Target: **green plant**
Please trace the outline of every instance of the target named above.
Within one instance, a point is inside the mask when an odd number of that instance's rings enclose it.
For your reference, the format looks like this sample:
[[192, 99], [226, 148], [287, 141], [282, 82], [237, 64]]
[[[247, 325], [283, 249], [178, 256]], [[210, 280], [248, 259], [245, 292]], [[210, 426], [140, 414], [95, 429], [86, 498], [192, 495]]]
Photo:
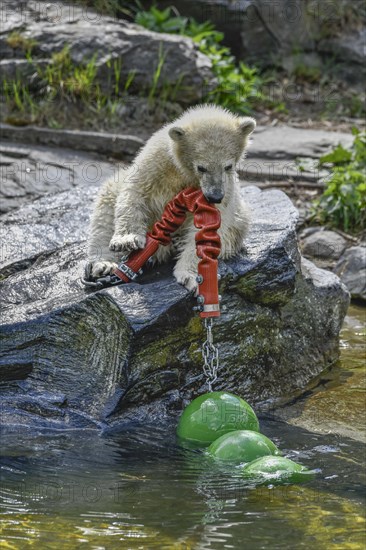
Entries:
[[323, 88], [323, 93], [325, 100], [324, 109], [322, 115], [324, 118], [339, 116], [339, 115], [351, 117], [362, 118], [366, 117], [366, 109], [365, 94], [353, 93], [348, 93], [341, 96], [338, 91], [337, 87], [333, 85], [333, 87]]
[[130, 87], [133, 82], [134, 78], [135, 78], [136, 70], [132, 70], [128, 73], [124, 86], [124, 92], [126, 92], [127, 93]]
[[155, 71], [154, 72], [152, 80], [152, 84], [149, 92], [148, 99], [149, 103], [151, 103], [156, 93], [157, 87], [161, 76], [161, 72], [165, 61], [166, 54], [163, 53], [162, 43], [160, 43], [159, 46], [159, 53], [158, 64]]
[[354, 129], [353, 133], [355, 137], [352, 147], [350, 151], [339, 145], [330, 153], [322, 157], [319, 162], [321, 166], [331, 165], [332, 169], [331, 175], [326, 184], [326, 188], [320, 199], [314, 201], [312, 215], [315, 221], [339, 228], [347, 232], [356, 233], [365, 227], [366, 217], [366, 134]]
[[122, 16], [126, 16], [131, 17], [137, 9], [131, 6], [131, 2], [128, 0], [75, 0], [75, 3], [80, 4], [86, 8], [90, 8], [99, 13], [104, 14], [115, 17]]
[[49, 118], [48, 123], [49, 128], [56, 129], [61, 129], [62, 127], [62, 126], [58, 121], [53, 118]]
[[365, 117], [366, 113], [365, 98], [361, 98], [359, 94], [352, 94], [346, 101], [346, 107], [348, 112], [351, 117]]
[[39, 76], [44, 83], [48, 94], [54, 98], [59, 94], [68, 96], [70, 99], [81, 98], [87, 101], [94, 99], [99, 92], [99, 88], [95, 81], [97, 73], [96, 58], [95, 54], [92, 59], [85, 63], [80, 65], [75, 65], [71, 59], [69, 46], [65, 46], [61, 51], [53, 54], [51, 61], [44, 70], [39, 66], [37, 70]]
[[138, 11], [135, 18], [136, 23], [150, 30], [157, 32], [181, 34], [185, 34], [185, 30], [188, 22], [188, 18], [180, 16], [172, 16], [172, 9], [171, 7], [161, 10], [152, 5], [148, 11]]
[[[108, 70], [108, 87], [107, 85], [108, 90], [113, 90], [113, 94], [117, 96], [119, 95], [121, 86], [121, 82], [122, 61], [120, 57], [116, 59], [109, 59], [106, 63]], [[131, 71], [127, 78], [127, 82], [125, 85], [125, 92], [129, 88], [134, 78], [135, 71]]]
[[203, 101], [210, 101], [244, 114], [251, 113], [253, 108], [261, 101], [269, 102], [261, 90], [264, 83], [256, 68], [251, 68], [242, 62], [237, 63], [229, 48], [220, 45], [224, 37], [223, 33], [217, 31], [211, 22], [199, 23], [192, 18], [184, 17], [173, 13], [173, 8], [169, 7], [161, 11], [153, 5], [148, 11], [141, 11], [136, 14], [135, 22], [152, 31], [179, 34], [190, 37], [198, 46], [199, 50], [207, 56], [212, 61], [212, 69], [217, 81], [217, 85], [204, 93]]
[[21, 79], [17, 78], [14, 80], [9, 81], [6, 79], [4, 79], [2, 85], [2, 94], [4, 98], [6, 103], [11, 106], [12, 110], [16, 110], [22, 113], [29, 113], [32, 118], [36, 115], [37, 109], [37, 105], [32, 96], [27, 86], [23, 83]]
[[303, 81], [313, 83], [319, 82], [321, 78], [321, 70], [317, 67], [312, 67], [307, 65], [303, 63], [299, 63], [295, 65], [295, 66], [292, 72], [296, 80]]
[[29, 52], [30, 53], [37, 44], [37, 41], [34, 39], [26, 37], [17, 31], [13, 31], [8, 35], [6, 39], [6, 43], [13, 49], [19, 49], [25, 52]]
[[30, 51], [26, 53], [26, 58], [34, 69], [37, 79], [33, 79], [32, 88], [25, 78], [16, 77], [11, 80], [3, 79], [1, 90], [2, 98], [5, 104], [5, 120], [13, 124], [22, 125], [35, 122], [55, 128], [62, 127], [69, 116], [71, 105], [75, 105], [74, 116], [76, 111], [87, 120], [90, 116], [97, 115], [101, 120], [106, 121], [113, 125], [119, 107], [123, 105], [124, 98], [134, 79], [135, 71], [128, 73], [125, 83], [121, 84], [121, 63], [120, 59], [111, 60], [107, 65], [108, 71], [107, 77], [109, 84], [106, 91], [102, 90], [97, 80], [97, 68], [95, 55], [91, 60], [76, 65], [72, 60], [69, 46], [65, 46], [62, 50], [53, 54], [50, 63], [45, 67], [32, 59]]
[[114, 94], [117, 96], [119, 93], [122, 64], [122, 60], [120, 58], [113, 60], [113, 65], [114, 85]]

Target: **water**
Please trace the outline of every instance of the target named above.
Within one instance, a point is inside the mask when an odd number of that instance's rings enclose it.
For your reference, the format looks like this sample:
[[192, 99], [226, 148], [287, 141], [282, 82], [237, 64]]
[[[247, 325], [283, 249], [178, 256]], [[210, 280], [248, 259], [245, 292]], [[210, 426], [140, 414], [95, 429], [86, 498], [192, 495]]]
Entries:
[[[122, 431], [101, 436], [92, 431], [46, 432], [14, 431], [2, 433], [2, 459], [1, 511], [2, 515], [1, 548], [8, 549], [134, 549], [282, 549], [364, 549], [366, 545], [364, 506], [365, 471], [364, 467], [365, 449], [360, 437], [351, 437], [340, 428], [347, 425], [347, 413], [340, 417], [336, 407], [328, 412], [325, 421], [330, 422], [333, 414], [336, 428], [322, 434], [322, 422], [313, 414], [317, 403], [327, 399], [334, 403], [335, 395], [341, 411], [343, 398], [349, 419], [356, 418], [355, 435], [360, 434], [365, 404], [359, 397], [361, 376], [365, 374], [364, 355], [364, 310], [352, 305], [343, 330], [341, 346], [341, 363], [319, 381], [319, 385], [302, 400], [303, 425], [292, 425], [271, 416], [261, 417], [261, 428], [289, 457], [310, 467], [320, 469], [317, 479], [306, 485], [256, 488], [246, 485], [238, 470], [232, 467], [220, 468], [199, 452], [182, 448], [175, 439], [176, 418], [167, 426], [130, 426]], [[312, 431], [307, 430], [307, 422], [312, 423]]]

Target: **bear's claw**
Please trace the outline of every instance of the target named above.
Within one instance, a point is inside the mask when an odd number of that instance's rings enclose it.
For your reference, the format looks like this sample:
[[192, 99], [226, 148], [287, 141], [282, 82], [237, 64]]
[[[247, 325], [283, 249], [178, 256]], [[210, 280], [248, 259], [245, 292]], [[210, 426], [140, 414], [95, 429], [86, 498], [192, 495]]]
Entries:
[[106, 261], [101, 261], [94, 263], [91, 268], [91, 278], [94, 279], [105, 276], [111, 274], [113, 270], [117, 267], [117, 264], [112, 262]]
[[195, 275], [187, 271], [174, 271], [174, 275], [178, 283], [182, 285], [188, 290], [196, 295], [197, 295], [198, 290], [198, 286]]
[[119, 235], [114, 235], [111, 240], [109, 247], [111, 251], [118, 252], [129, 252], [133, 250], [140, 249], [144, 248], [146, 243], [146, 235], [130, 234], [121, 236]]

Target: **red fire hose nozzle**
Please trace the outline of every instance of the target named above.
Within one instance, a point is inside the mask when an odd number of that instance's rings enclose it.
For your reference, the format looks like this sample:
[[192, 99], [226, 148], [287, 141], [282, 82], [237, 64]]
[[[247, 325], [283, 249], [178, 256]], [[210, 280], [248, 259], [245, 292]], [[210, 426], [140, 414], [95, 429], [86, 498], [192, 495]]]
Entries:
[[155, 223], [151, 231], [147, 233], [146, 244], [144, 248], [131, 253], [126, 261], [121, 263], [113, 272], [122, 282], [129, 282], [135, 279], [144, 264], [156, 251], [160, 245], [168, 245], [171, 241], [171, 235], [185, 222], [187, 210], [194, 214], [194, 225], [198, 230], [195, 237], [196, 243], [196, 252], [199, 259], [197, 280], [199, 293], [197, 298], [199, 315], [203, 318], [220, 316], [218, 286], [218, 258], [221, 248], [220, 238], [217, 232], [221, 221], [220, 211], [204, 197], [202, 191], [194, 188], [187, 188], [180, 192], [166, 205], [161, 219]]

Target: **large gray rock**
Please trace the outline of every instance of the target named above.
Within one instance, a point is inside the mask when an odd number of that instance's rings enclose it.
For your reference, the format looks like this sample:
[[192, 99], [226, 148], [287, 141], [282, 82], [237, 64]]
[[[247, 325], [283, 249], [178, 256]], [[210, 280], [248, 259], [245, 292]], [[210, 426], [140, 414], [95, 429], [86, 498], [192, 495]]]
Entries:
[[[27, 145], [2, 141], [0, 148], [0, 165], [2, 181], [0, 188], [0, 213], [5, 213], [17, 208], [23, 204], [28, 203], [46, 194], [64, 191], [82, 185], [90, 188], [104, 181], [108, 176], [112, 176], [116, 171], [118, 166], [104, 160], [99, 156], [78, 151], [72, 148], [71, 132], [67, 131], [65, 136], [62, 132], [65, 145], [68, 137], [69, 147], [64, 149], [33, 145]], [[35, 142], [38, 134], [45, 132], [52, 144], [52, 135], [55, 141], [57, 137], [57, 131], [41, 129], [28, 128], [24, 135], [32, 134], [32, 138]], [[9, 243], [15, 242], [7, 232], [7, 226], [3, 225], [0, 229], [3, 233], [2, 237]], [[128, 145], [120, 143], [123, 139], [119, 139], [120, 151], [128, 151]], [[139, 141], [136, 137], [134, 142], [136, 151]], [[34, 210], [30, 206], [29, 218]], [[29, 242], [26, 235], [24, 235], [24, 242]], [[90, 136], [91, 146], [94, 140]], [[23, 253], [19, 250], [16, 254]], [[106, 143], [109, 141], [106, 135]], [[1, 125], [3, 130], [5, 125]]]
[[238, 172], [241, 178], [248, 181], [277, 181], [298, 180], [316, 183], [326, 178], [330, 173], [326, 170], [319, 167], [318, 161], [321, 156], [326, 154], [340, 144], [346, 148], [350, 148], [354, 139], [352, 135], [342, 132], [331, 132], [327, 131], [295, 128], [285, 125], [276, 127], [268, 126], [258, 126], [252, 136], [248, 157], [241, 161]]
[[362, 246], [355, 246], [347, 249], [335, 267], [335, 271], [339, 276], [350, 292], [352, 297], [356, 299], [360, 299], [366, 301], [366, 245]]
[[96, 197], [97, 187], [93, 185], [84, 185], [79, 181], [80, 185], [71, 191], [54, 195], [27, 205], [20, 209], [2, 216], [0, 228], [0, 236], [3, 244], [0, 255], [0, 273], [4, 276], [32, 265], [38, 258], [48, 254], [53, 251], [73, 243], [78, 243], [85, 240], [87, 224], [91, 214], [90, 209], [91, 201]]
[[[150, 90], [153, 84], [154, 75], [163, 59], [159, 78], [156, 83], [158, 94], [160, 89], [174, 88], [177, 100], [183, 103], [190, 103], [200, 100], [204, 91], [213, 83], [210, 60], [198, 50], [197, 46], [191, 39], [176, 35], [162, 34], [148, 31], [140, 26], [98, 14], [82, 7], [59, 2], [55, 6], [45, 1], [26, 0], [20, 4], [15, 0], [7, 0], [3, 6], [6, 22], [0, 38], [0, 52], [2, 58], [13, 59], [17, 69], [27, 77], [29, 69], [26, 64], [18, 64], [17, 59], [24, 59], [24, 51], [20, 48], [12, 48], [7, 40], [11, 32], [16, 31], [29, 40], [35, 43], [32, 53], [33, 60], [40, 58], [42, 62], [69, 45], [71, 59], [76, 65], [94, 58], [98, 69], [98, 82], [103, 87], [112, 87], [114, 83], [114, 62], [123, 84], [133, 72], [135, 74], [129, 91], [140, 93], [142, 89]], [[8, 63], [6, 69], [8, 75], [14, 73], [15, 69]]]
[[[146, 416], [157, 418], [171, 408], [181, 408], [184, 401], [206, 390], [200, 350], [204, 337], [202, 322], [191, 312], [195, 301], [187, 291], [175, 282], [169, 265], [147, 272], [140, 282], [107, 289], [96, 293], [86, 291], [80, 280], [85, 256], [85, 242], [88, 208], [96, 191], [84, 187], [39, 200], [4, 219], [12, 241], [22, 248], [27, 235], [32, 248], [16, 259], [11, 255], [3, 259], [2, 274], [13, 273], [1, 283], [2, 317], [2, 355], [0, 365], [0, 378], [3, 382], [2, 416], [5, 423], [63, 426], [98, 426]], [[338, 358], [338, 335], [349, 301], [348, 293], [335, 275], [315, 268], [310, 262], [302, 262], [297, 246], [295, 229], [298, 213], [286, 195], [279, 191], [260, 192], [257, 188], [249, 187], [242, 191], [252, 213], [253, 222], [242, 253], [230, 261], [221, 263], [222, 314], [214, 328], [214, 337], [220, 348], [221, 364], [216, 389], [234, 390], [255, 403], [291, 395]]]
[[[303, 58], [302, 64], [329, 70], [329, 56], [335, 59], [334, 67], [340, 75], [345, 74], [354, 83], [362, 84], [365, 74], [365, 13], [363, 7], [363, 0], [338, 0], [334, 2], [327, 2], [295, 0], [237, 0], [175, 0], [174, 5], [181, 14], [194, 16], [199, 21], [211, 20], [219, 30], [224, 32], [226, 44], [230, 46], [234, 53], [246, 62], [255, 62], [272, 68], [274, 63], [288, 69], [289, 62], [300, 54]], [[166, 7], [171, 5], [170, 0], [160, 0], [159, 6]]]
[[[273, 3], [266, 0], [240, 0], [236, 2], [229, 0], [176, 0], [175, 5], [181, 13], [192, 15], [201, 21], [209, 19], [215, 23], [219, 30], [224, 32], [227, 43], [246, 60], [259, 60], [267, 64], [272, 55], [285, 51], [290, 51], [300, 44], [309, 48], [314, 45], [307, 22], [308, 18], [308, 10], [305, 10], [301, 0], [290, 1], [286, 0], [280, 0]], [[158, 3], [165, 6], [170, 5], [168, 0]]]
[[333, 132], [322, 130], [318, 130], [294, 128], [286, 125], [276, 126], [258, 126], [252, 136], [252, 142], [249, 151], [251, 158], [255, 158], [284, 160], [285, 159], [294, 160], [302, 158], [310, 158], [317, 159], [321, 156], [327, 153], [335, 147], [340, 144], [347, 148], [352, 145], [354, 138], [351, 134], [343, 132]]
[[366, 28], [361, 28], [360, 30], [355, 30], [351, 33], [347, 33], [323, 40], [319, 44], [319, 50], [327, 54], [332, 54], [339, 58], [346, 59], [357, 64], [364, 65], [366, 56]]
[[334, 231], [325, 230], [323, 231], [320, 230], [313, 233], [303, 239], [301, 244], [301, 248], [303, 255], [312, 259], [337, 261], [347, 246], [347, 242], [344, 237]]

